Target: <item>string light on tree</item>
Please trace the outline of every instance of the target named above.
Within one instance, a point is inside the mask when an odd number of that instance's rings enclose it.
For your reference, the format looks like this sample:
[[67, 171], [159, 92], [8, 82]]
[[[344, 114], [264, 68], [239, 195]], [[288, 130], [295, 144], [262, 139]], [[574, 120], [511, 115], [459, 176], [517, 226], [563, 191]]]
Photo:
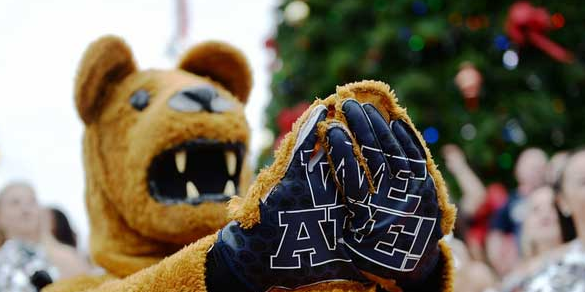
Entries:
[[518, 66], [519, 60], [518, 54], [515, 51], [511, 50], [507, 50], [503, 55], [502, 60], [504, 67], [509, 70], [513, 70]]
[[536, 91], [540, 90], [542, 86], [542, 81], [538, 75], [534, 73], [527, 75], [526, 81], [527, 85], [531, 90]]
[[468, 141], [472, 140], [476, 137], [477, 133], [476, 127], [472, 124], [470, 123], [466, 123], [468, 124], [463, 125], [460, 131], [460, 133], [463, 139]]
[[297, 0], [289, 3], [286, 7], [284, 11], [284, 19], [287, 24], [291, 26], [295, 26], [299, 25], [309, 16], [310, 12], [310, 8], [308, 4], [303, 1]]
[[554, 28], [558, 29], [563, 27], [565, 24], [565, 20], [564, 16], [560, 13], [554, 13], [551, 17], [551, 22]]
[[439, 139], [439, 134], [438, 130], [434, 127], [427, 127], [423, 132], [423, 137], [426, 142], [430, 144], [432, 144], [436, 143]]
[[502, 135], [503, 135], [503, 139], [508, 142], [512, 142], [518, 145], [525, 145], [527, 140], [526, 134], [524, 130], [516, 119], [511, 119], [506, 122], [506, 123], [504, 127]]
[[421, 36], [417, 35], [413, 35], [409, 38], [408, 45], [412, 51], [419, 51], [423, 50], [425, 46], [425, 42], [423, 38]]
[[494, 44], [495, 44], [497, 49], [501, 51], [504, 51], [509, 49], [510, 45], [509, 41], [507, 37], [503, 35], [497, 35], [494, 40]]

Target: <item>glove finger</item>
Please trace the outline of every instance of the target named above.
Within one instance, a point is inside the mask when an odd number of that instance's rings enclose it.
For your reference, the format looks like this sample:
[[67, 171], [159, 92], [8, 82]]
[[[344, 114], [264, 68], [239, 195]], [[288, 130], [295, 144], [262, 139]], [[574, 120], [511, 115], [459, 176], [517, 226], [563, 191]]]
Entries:
[[411, 173], [410, 177], [415, 179], [422, 180], [426, 178], [426, 155], [423, 147], [415, 133], [408, 124], [403, 121], [399, 120], [397, 121], [392, 121], [390, 125], [406, 156], [410, 165]]
[[[349, 127], [361, 149], [361, 152], [366, 161], [366, 163], [373, 178], [381, 176], [386, 165], [386, 161], [383, 153], [370, 122], [362, 106], [356, 100], [348, 100], [343, 103], [342, 108]], [[377, 184], [376, 182], [372, 182], [375, 189]]]
[[333, 164], [338, 182], [342, 188], [343, 192], [348, 199], [352, 201], [362, 201], [368, 194], [368, 186], [363, 169], [361, 169], [358, 161], [353, 152], [352, 142], [347, 131], [342, 124], [335, 125], [334, 123], [327, 131], [327, 139], [329, 148], [328, 153]]
[[426, 155], [424, 149], [417, 136], [411, 127], [405, 122], [401, 120], [393, 121], [390, 124], [390, 125], [397, 139], [401, 145], [401, 147], [408, 158], [418, 160], [426, 160]]
[[293, 195], [303, 193], [299, 190], [300, 186], [307, 186], [306, 190], [310, 193], [312, 201], [306, 200], [307, 206], [319, 206], [335, 204], [337, 200], [337, 190], [335, 182], [330, 174], [330, 169], [324, 149], [318, 143], [319, 139], [318, 132], [318, 124], [326, 119], [327, 113], [327, 107], [319, 105], [312, 109], [303, 125], [300, 128], [297, 134], [297, 139], [293, 150], [295, 154], [290, 164], [284, 177], [281, 181], [281, 189], [290, 188]]
[[407, 157], [402, 148], [399, 142], [392, 131], [390, 127], [386, 122], [384, 118], [374, 106], [370, 104], [365, 104], [363, 107], [371, 123], [379, 143], [385, 155], [387, 160], [390, 164], [390, 170], [394, 176], [400, 170], [409, 170], [409, 166], [407, 160], [401, 158]]
[[307, 119], [298, 132], [296, 143], [293, 149], [294, 156], [292, 165], [299, 166], [303, 163], [308, 163], [308, 162], [312, 156], [313, 149], [318, 141], [317, 128], [318, 123], [325, 120], [327, 113], [327, 107], [320, 105], [312, 109]]
[[[408, 213], [413, 213], [418, 205], [420, 198], [408, 194], [417, 189], [424, 180], [416, 180], [413, 171], [422, 173], [421, 179], [424, 177], [425, 166], [425, 162], [414, 162], [409, 160], [403, 149], [401, 144], [389, 125], [378, 111], [373, 105], [367, 104], [363, 106], [371, 122], [377, 137], [388, 161], [390, 174], [386, 178], [382, 180], [380, 190], [384, 191], [373, 199], [372, 203], [378, 207], [402, 211]], [[405, 135], [403, 131], [399, 134]], [[413, 167], [419, 171], [412, 170]]]

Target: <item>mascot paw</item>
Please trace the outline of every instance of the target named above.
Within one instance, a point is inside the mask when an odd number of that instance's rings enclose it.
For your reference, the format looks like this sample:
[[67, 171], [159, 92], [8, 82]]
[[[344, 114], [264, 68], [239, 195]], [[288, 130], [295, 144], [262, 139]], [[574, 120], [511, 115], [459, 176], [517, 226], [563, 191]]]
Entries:
[[345, 196], [350, 214], [349, 227], [345, 229], [343, 239], [346, 247], [354, 263], [368, 278], [389, 287], [395, 283], [384, 279], [393, 279], [398, 281], [399, 286], [410, 285], [418, 281], [426, 279], [436, 266], [440, 256], [438, 241], [443, 235], [440, 226], [441, 216], [434, 179], [427, 169], [427, 159], [425, 149], [409, 124], [401, 120], [393, 120], [388, 123], [373, 104], [361, 104], [353, 99], [341, 100], [342, 118], [346, 123], [332, 122], [327, 126], [327, 139], [328, 151], [339, 183]]
[[[260, 198], [260, 222], [248, 229], [241, 227], [239, 222], [233, 221], [220, 231], [218, 242], [214, 248], [219, 248], [225, 261], [229, 262], [232, 272], [252, 291], [266, 291], [273, 288], [294, 289], [325, 281], [340, 280], [367, 281], [356, 268], [345, 248], [339, 241], [341, 237], [348, 213], [334, 180], [324, 148], [318, 145], [317, 125], [326, 119], [328, 109], [321, 104], [312, 108], [306, 120], [298, 130], [295, 143], [289, 156], [288, 163], [284, 176], [264, 197]], [[282, 151], [280, 155], [288, 155]]]
[[220, 231], [214, 250], [236, 278], [251, 291], [265, 291], [273, 289], [309, 289], [327, 291], [342, 288], [338, 291], [365, 291], [378, 282], [386, 291], [400, 291], [400, 287], [409, 291], [420, 291], [418, 284], [437, 279], [434, 291], [447, 287], [450, 267], [448, 250], [440, 248], [439, 239], [452, 228], [454, 209], [448, 204], [444, 183], [420, 137], [385, 85], [367, 81], [338, 88], [338, 92], [324, 100], [317, 100], [297, 122], [276, 153], [274, 164], [261, 172], [237, 210], [232, 213], [234, 220]]

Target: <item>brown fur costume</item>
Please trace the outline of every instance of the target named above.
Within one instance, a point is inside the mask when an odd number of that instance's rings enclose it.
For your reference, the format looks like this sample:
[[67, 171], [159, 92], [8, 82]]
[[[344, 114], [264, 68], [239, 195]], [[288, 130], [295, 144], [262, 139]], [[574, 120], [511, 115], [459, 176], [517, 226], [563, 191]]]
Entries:
[[[94, 286], [112, 277], [122, 278], [142, 270], [175, 253], [186, 245], [215, 232], [228, 222], [225, 203], [204, 203], [194, 207], [186, 204], [168, 205], [158, 203], [148, 195], [147, 170], [153, 157], [164, 150], [189, 139], [204, 137], [222, 142], [240, 142], [248, 145], [249, 129], [243, 111], [252, 85], [251, 74], [247, 61], [239, 51], [226, 44], [215, 42], [209, 42], [196, 46], [185, 54], [176, 70], [138, 70], [129, 47], [119, 38], [110, 36], [101, 38], [89, 46], [81, 62], [75, 85], [75, 102], [81, 118], [86, 125], [84, 137], [84, 161], [86, 172], [86, 200], [91, 227], [90, 242], [90, 252], [95, 263], [104, 268], [111, 277], [73, 279], [69, 281], [74, 288], [67, 289], [67, 283], [56, 285], [47, 291], [79, 291], [83, 285]], [[203, 83], [213, 84], [220, 94], [235, 101], [236, 109], [222, 114], [208, 113], [187, 114], [171, 110], [167, 106], [168, 97], [184, 87]], [[146, 89], [151, 95], [150, 104], [144, 112], [138, 112], [130, 106], [129, 98], [137, 89]], [[245, 191], [250, 172], [242, 171], [239, 191]]]
[[[86, 127], [84, 138], [84, 159], [86, 171], [86, 200], [91, 224], [90, 249], [93, 260], [107, 271], [107, 276], [95, 277], [86, 276], [57, 283], [44, 290], [51, 292], [82, 291], [205, 291], [205, 266], [206, 254], [218, 237], [216, 231], [228, 222], [226, 204], [206, 203], [195, 206], [185, 204], [167, 205], [158, 203], [148, 195], [147, 170], [153, 157], [164, 150], [187, 140], [200, 137], [226, 142], [240, 142], [248, 145], [249, 133], [243, 110], [251, 85], [251, 75], [246, 60], [238, 51], [223, 43], [206, 43], [198, 46], [188, 52], [175, 70], [138, 70], [128, 47], [117, 37], [103, 37], [88, 48], [82, 61], [76, 82], [75, 99], [78, 111]], [[231, 200], [229, 218], [239, 221], [243, 227], [252, 227], [259, 222], [258, 199], [268, 191], [283, 175], [301, 124], [308, 118], [306, 112], [296, 123], [277, 151], [275, 163], [261, 173], [244, 198], [236, 197]], [[204, 113], [186, 114], [169, 110], [166, 102], [177, 91], [187, 85], [210, 83], [223, 95], [237, 102], [237, 110], [219, 114]], [[330, 109], [337, 108], [336, 118], [343, 118], [339, 111], [342, 99], [351, 97], [372, 103], [389, 119], [401, 118], [412, 125], [405, 111], [397, 105], [394, 95], [384, 83], [367, 81], [339, 87], [336, 94], [313, 104], [326, 104]], [[446, 235], [453, 227], [454, 209], [448, 202], [444, 183], [427, 150], [428, 167], [437, 184], [440, 206], [443, 213], [442, 229]], [[364, 287], [360, 284], [349, 282], [336, 282], [314, 285], [301, 291], [374, 291], [376, 287]], [[437, 291], [451, 291], [452, 263], [449, 249], [441, 241], [443, 287], [436, 287]], [[146, 89], [152, 96], [149, 107], [144, 112], [136, 112], [129, 104], [128, 99], [137, 89]], [[243, 171], [239, 190], [242, 195], [246, 192], [249, 172]], [[398, 292], [392, 281], [371, 276], [389, 290]]]

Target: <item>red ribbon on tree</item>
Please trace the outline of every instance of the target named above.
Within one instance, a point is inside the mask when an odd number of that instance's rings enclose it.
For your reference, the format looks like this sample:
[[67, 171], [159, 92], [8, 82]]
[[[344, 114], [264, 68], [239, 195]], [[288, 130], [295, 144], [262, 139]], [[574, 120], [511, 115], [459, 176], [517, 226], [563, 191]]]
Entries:
[[548, 38], [545, 33], [552, 29], [550, 13], [545, 8], [539, 7], [534, 7], [530, 2], [520, 1], [513, 4], [510, 8], [506, 24], [506, 30], [511, 40], [519, 45], [531, 44], [540, 49], [558, 61], [566, 63], [571, 63], [574, 59], [573, 54]]

